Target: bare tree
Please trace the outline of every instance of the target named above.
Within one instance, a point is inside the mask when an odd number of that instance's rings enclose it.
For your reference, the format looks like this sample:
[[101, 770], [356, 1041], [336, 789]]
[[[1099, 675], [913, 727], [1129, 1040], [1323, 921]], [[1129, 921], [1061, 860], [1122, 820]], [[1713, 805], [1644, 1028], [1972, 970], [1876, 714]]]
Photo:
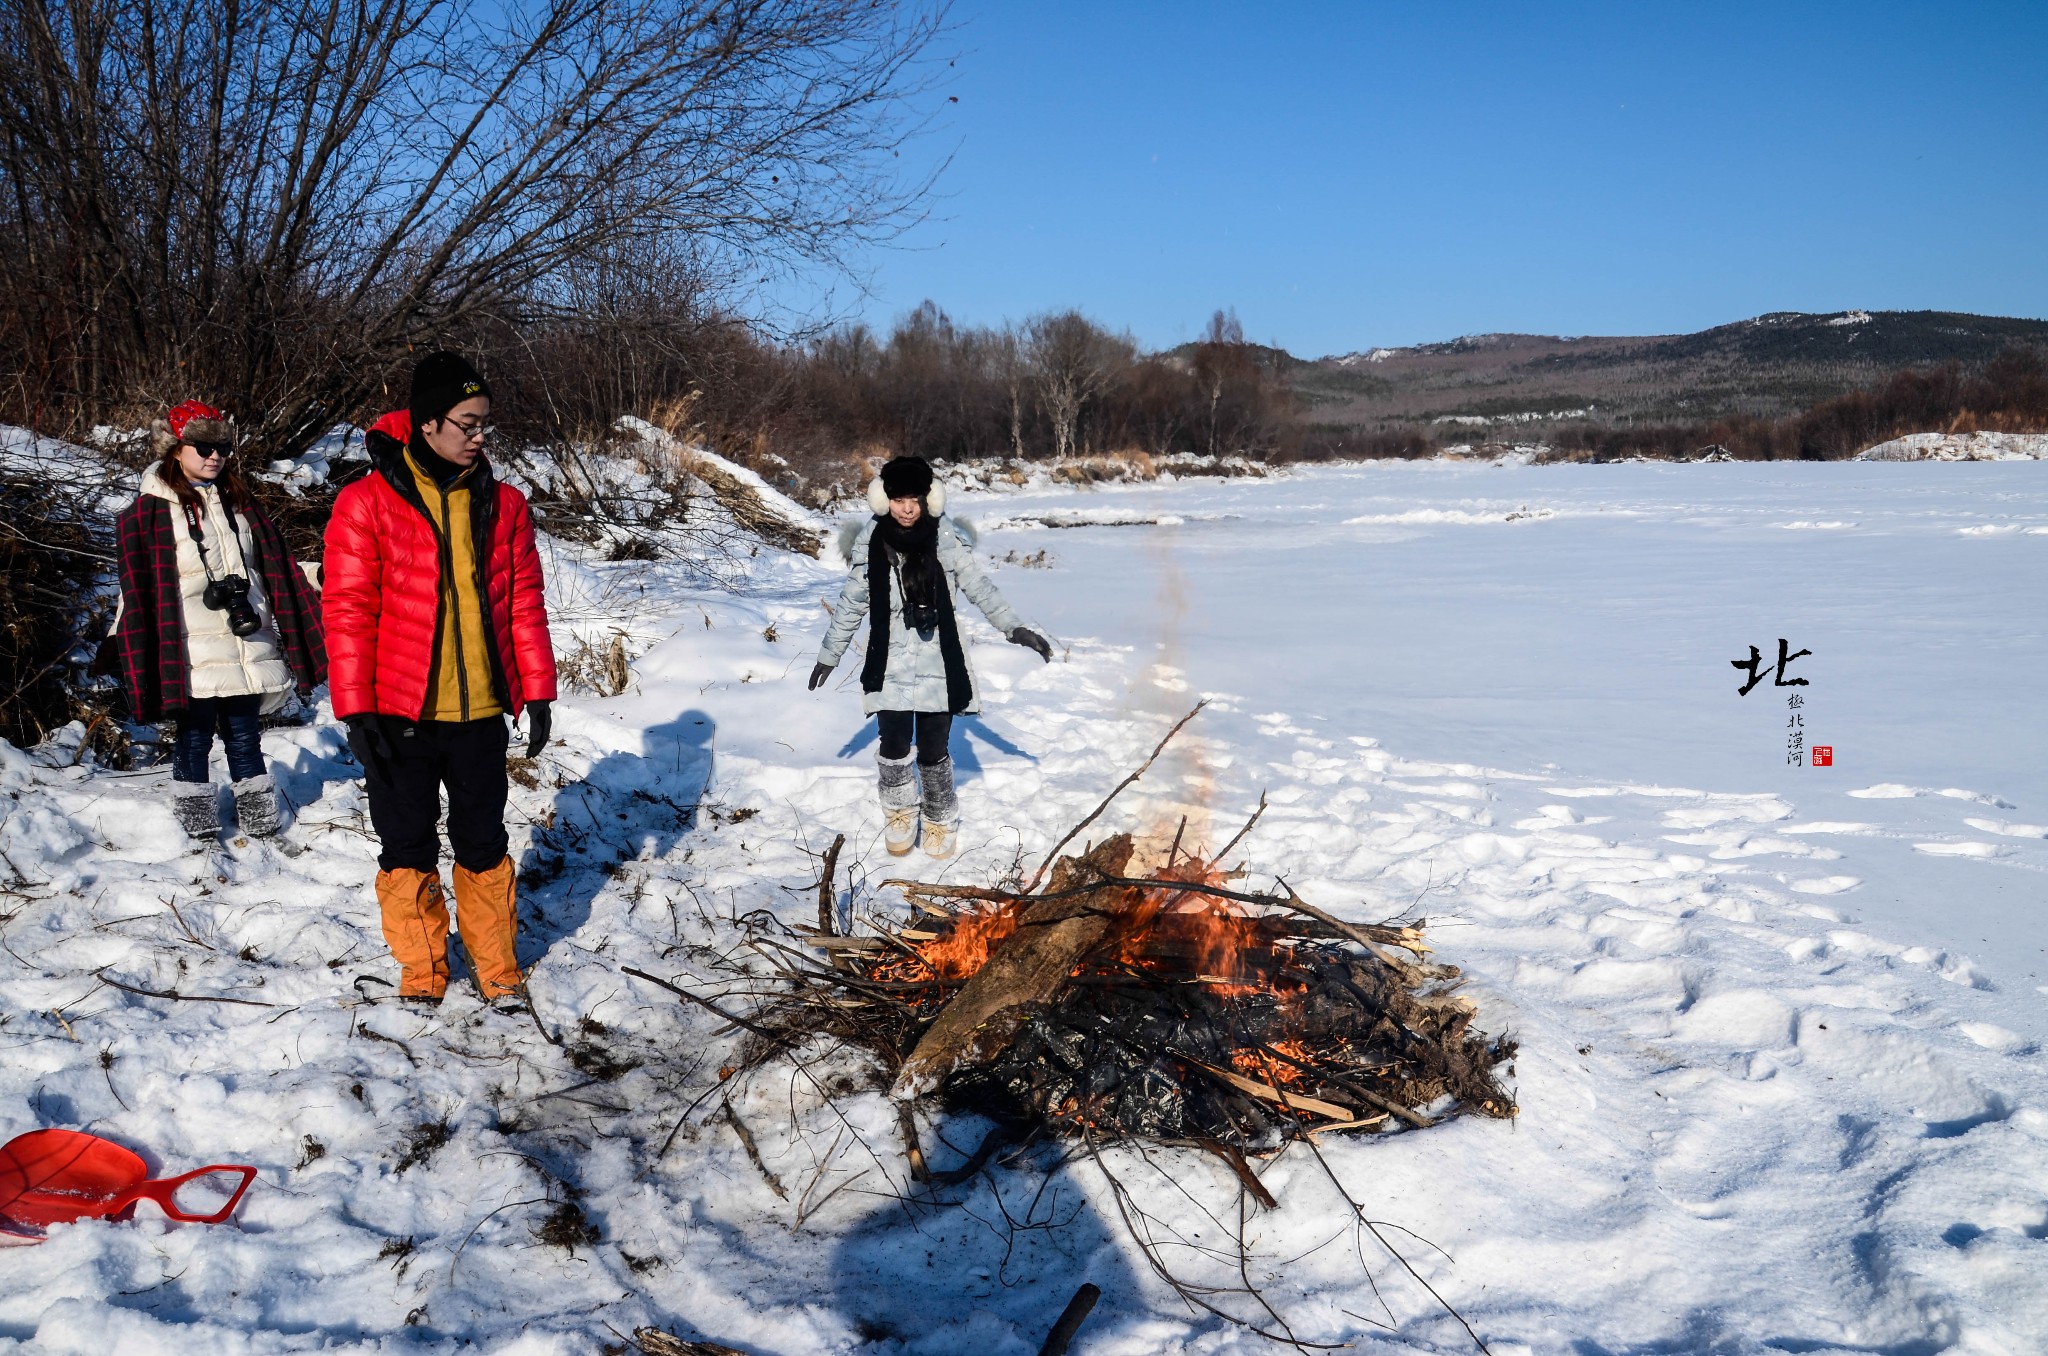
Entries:
[[1247, 343], [1234, 310], [1214, 312], [1203, 336], [1189, 351], [1189, 369], [1200, 391], [1204, 407], [1200, 430], [1200, 448], [1210, 456], [1271, 451], [1277, 444], [1292, 402], [1286, 384], [1286, 354]]
[[1025, 345], [1042, 403], [1053, 427], [1055, 457], [1071, 456], [1077, 447], [1080, 424], [1086, 406], [1133, 362], [1136, 346], [1127, 338], [1108, 334], [1076, 310], [1038, 316], [1026, 324]]
[[894, 325], [884, 354], [882, 394], [902, 452], [924, 456], [958, 454], [957, 389], [956, 357], [961, 339], [948, 315], [929, 299]]
[[1149, 355], [1134, 365], [1123, 385], [1124, 424], [1137, 443], [1155, 456], [1166, 457], [1181, 449], [1202, 412], [1200, 395], [1191, 367], [1180, 360]]
[[1000, 417], [1000, 361], [998, 332], [978, 327], [959, 330], [949, 358], [949, 386], [957, 456], [998, 454], [1006, 445], [998, 432]]
[[1207, 401], [1208, 411], [1206, 453], [1212, 456], [1217, 455], [1219, 424], [1218, 413], [1225, 387], [1234, 368], [1241, 368], [1244, 344], [1242, 327], [1233, 308], [1227, 312], [1220, 310], [1213, 313], [1203, 339], [1197, 343], [1194, 364], [1197, 378], [1202, 384]]
[[78, 424], [115, 402], [204, 389], [241, 403], [279, 454], [297, 449], [367, 397], [415, 346], [578, 311], [588, 296], [577, 270], [604, 256], [643, 257], [647, 242], [670, 241], [662, 266], [688, 274], [696, 291], [728, 294], [778, 269], [843, 265], [850, 248], [889, 235], [912, 219], [930, 177], [898, 170], [925, 86], [921, 58], [943, 23], [939, 9], [905, 0], [197, 0], [0, 0], [0, 230], [23, 245], [0, 253], [0, 347], [26, 418]]
[[1004, 393], [1011, 455], [1019, 459], [1025, 457], [1024, 424], [1031, 383], [1031, 371], [1025, 353], [1023, 340], [1014, 326], [1006, 322], [993, 339], [994, 364]]

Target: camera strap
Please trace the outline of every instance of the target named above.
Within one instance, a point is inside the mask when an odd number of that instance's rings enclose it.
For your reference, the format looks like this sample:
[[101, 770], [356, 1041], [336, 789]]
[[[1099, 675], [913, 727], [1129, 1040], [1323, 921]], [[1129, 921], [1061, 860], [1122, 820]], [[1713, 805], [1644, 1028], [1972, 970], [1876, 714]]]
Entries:
[[[206, 556], [205, 540], [197, 503], [180, 498], [180, 502], [187, 523], [189, 534], [195, 545], [205, 577], [209, 583], [219, 582]], [[225, 494], [216, 489], [220, 497], [221, 507], [229, 526], [229, 534], [234, 541], [243, 566], [243, 578], [249, 578], [249, 568], [246, 553], [242, 550], [237, 521], [232, 504]]]
[[913, 600], [907, 587], [903, 570], [903, 554], [885, 547], [888, 552], [891, 569], [897, 588], [898, 608], [908, 629], [922, 633], [932, 628], [919, 625], [922, 610]]

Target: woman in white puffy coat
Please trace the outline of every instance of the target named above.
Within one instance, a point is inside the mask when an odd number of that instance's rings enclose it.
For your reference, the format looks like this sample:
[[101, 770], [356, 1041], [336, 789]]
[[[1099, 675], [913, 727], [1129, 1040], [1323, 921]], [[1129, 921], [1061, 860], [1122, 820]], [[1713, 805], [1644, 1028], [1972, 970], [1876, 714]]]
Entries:
[[854, 524], [840, 542], [850, 571], [808, 685], [815, 691], [845, 654], [864, 615], [872, 618], [862, 669], [863, 707], [879, 721], [879, 787], [885, 822], [885, 844], [892, 855], [905, 855], [917, 839], [921, 817], [923, 850], [932, 857], [949, 857], [956, 841], [958, 814], [948, 745], [952, 715], [979, 711], [974, 674], [956, 624], [953, 597], [964, 594], [1009, 641], [1051, 658], [1049, 642], [1025, 626], [981, 568], [960, 525], [944, 517], [945, 495], [923, 458], [899, 457], [887, 463], [867, 490], [872, 519]]
[[198, 402], [185, 402], [152, 429], [160, 460], [144, 472], [137, 501], [119, 519], [121, 607], [114, 627], [132, 711], [137, 720], [175, 722], [172, 764], [173, 808], [181, 826], [198, 839], [219, 834], [218, 802], [209, 770], [214, 736], [223, 742], [241, 830], [258, 838], [278, 831], [281, 809], [260, 749], [260, 717], [281, 708], [295, 689], [306, 696], [326, 675], [317, 599], [270, 522], [231, 467], [232, 428], [219, 411]]

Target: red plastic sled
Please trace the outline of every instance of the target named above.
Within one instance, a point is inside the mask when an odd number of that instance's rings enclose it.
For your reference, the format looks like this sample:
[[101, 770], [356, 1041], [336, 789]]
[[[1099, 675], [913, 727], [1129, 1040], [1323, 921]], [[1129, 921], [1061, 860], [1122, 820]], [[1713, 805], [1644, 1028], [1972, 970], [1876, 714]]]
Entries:
[[[170, 1219], [215, 1225], [228, 1219], [257, 1174], [254, 1166], [215, 1164], [167, 1179], [150, 1180], [143, 1160], [131, 1150], [97, 1136], [65, 1129], [43, 1129], [20, 1135], [0, 1148], [0, 1226], [19, 1234], [39, 1236], [49, 1225], [96, 1217], [129, 1218], [136, 1201], [153, 1200]], [[206, 1214], [179, 1208], [174, 1196], [180, 1187], [216, 1172], [241, 1176], [224, 1206]]]

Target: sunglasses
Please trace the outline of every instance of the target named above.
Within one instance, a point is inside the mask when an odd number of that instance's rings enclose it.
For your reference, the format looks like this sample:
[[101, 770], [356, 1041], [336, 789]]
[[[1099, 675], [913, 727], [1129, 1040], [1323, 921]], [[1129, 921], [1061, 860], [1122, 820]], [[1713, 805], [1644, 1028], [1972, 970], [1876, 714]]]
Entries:
[[446, 425], [461, 434], [466, 441], [480, 441], [495, 433], [495, 427], [481, 422], [468, 422], [457, 420], [447, 420]]
[[202, 458], [219, 457], [225, 458], [231, 455], [233, 449], [230, 445], [214, 443], [193, 443], [188, 445], [192, 447], [197, 455]]

